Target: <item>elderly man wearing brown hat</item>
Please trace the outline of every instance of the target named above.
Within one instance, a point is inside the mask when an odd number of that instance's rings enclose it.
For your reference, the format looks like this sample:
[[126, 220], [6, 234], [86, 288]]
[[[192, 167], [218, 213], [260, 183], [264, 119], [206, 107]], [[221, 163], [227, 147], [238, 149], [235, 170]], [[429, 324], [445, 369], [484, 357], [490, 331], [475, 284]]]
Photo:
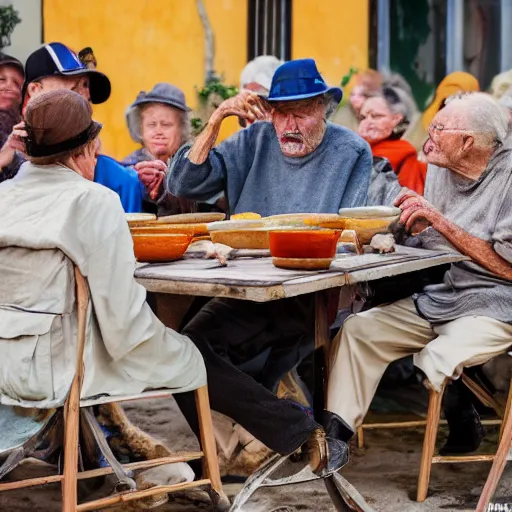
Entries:
[[[3, 277], [0, 282], [0, 404], [51, 409], [63, 405], [74, 374], [76, 352], [69, 341], [76, 330], [76, 314], [73, 294], [66, 293], [66, 284], [73, 281], [70, 259], [87, 279], [92, 303], [84, 359], [85, 367], [82, 398], [106, 394], [113, 396], [139, 393], [148, 388], [169, 388], [176, 392], [194, 390], [206, 383], [206, 373], [201, 355], [191, 340], [165, 327], [153, 313], [146, 300], [146, 290], [134, 280], [135, 260], [131, 235], [118, 197], [112, 190], [93, 182], [101, 125], [91, 119], [91, 108], [87, 100], [73, 91], [58, 90], [40, 95], [29, 103], [26, 110], [26, 149], [28, 160], [21, 167], [16, 179], [5, 181], [0, 188], [0, 271]], [[186, 467], [185, 478], [193, 478], [192, 472]]]

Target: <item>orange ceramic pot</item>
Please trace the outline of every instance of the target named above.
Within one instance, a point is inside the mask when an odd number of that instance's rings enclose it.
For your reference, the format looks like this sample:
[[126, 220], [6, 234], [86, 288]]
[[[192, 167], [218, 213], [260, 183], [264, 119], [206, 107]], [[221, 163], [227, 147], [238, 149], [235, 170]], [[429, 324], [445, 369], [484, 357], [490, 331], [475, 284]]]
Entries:
[[181, 258], [189, 246], [192, 239], [192, 234], [179, 234], [159, 233], [157, 234], [132, 234], [134, 247], [134, 251], [136, 258], [139, 262], [152, 262], [171, 261]]
[[270, 252], [273, 257], [282, 258], [305, 258], [310, 259], [312, 258], [333, 259], [336, 253], [336, 246], [340, 236], [341, 232], [332, 230], [313, 230], [309, 231], [299, 230], [285, 230], [281, 231], [271, 231], [269, 237]]

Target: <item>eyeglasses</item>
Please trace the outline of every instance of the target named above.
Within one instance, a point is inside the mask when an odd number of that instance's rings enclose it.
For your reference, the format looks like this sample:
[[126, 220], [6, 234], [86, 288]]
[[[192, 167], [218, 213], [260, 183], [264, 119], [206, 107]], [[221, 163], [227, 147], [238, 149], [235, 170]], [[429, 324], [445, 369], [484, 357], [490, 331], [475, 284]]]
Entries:
[[428, 129], [429, 134], [433, 134], [438, 135], [442, 132], [450, 132], [471, 133], [478, 133], [474, 130], [462, 129], [445, 127], [444, 125], [440, 124], [431, 124]]

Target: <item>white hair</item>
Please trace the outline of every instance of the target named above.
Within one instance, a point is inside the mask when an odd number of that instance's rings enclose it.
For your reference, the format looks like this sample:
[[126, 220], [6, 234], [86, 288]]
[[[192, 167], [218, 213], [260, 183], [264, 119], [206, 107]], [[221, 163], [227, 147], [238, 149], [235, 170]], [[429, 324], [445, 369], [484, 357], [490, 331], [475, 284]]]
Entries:
[[257, 57], [249, 62], [241, 72], [240, 81], [242, 89], [243, 87], [250, 83], [256, 83], [268, 90], [270, 89], [273, 76], [276, 70], [284, 62], [273, 56], [265, 55]]
[[477, 92], [453, 98], [445, 107], [448, 111], [456, 109], [464, 113], [464, 125], [459, 128], [480, 134], [488, 140], [487, 145], [498, 143], [504, 143], [509, 133], [509, 115], [506, 109], [487, 93]]

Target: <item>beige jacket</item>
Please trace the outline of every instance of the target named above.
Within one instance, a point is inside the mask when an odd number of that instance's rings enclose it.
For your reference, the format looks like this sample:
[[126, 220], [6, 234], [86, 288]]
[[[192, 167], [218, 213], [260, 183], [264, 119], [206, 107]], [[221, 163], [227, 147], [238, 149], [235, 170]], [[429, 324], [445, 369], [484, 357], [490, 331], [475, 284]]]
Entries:
[[131, 236], [118, 195], [106, 188], [84, 179], [73, 171], [62, 166], [36, 166], [26, 162], [16, 177], [0, 185], [0, 338], [0, 403], [33, 407], [52, 407], [63, 404], [75, 370], [76, 336], [76, 319], [72, 262], [76, 264], [88, 281], [92, 305], [89, 317], [85, 355], [85, 373], [82, 394], [83, 399], [102, 394], [118, 395], [139, 393], [147, 388], [168, 388], [180, 392], [196, 389], [206, 383], [205, 367], [199, 351], [189, 339], [165, 327], [154, 315], [146, 302], [146, 290], [134, 280], [135, 260]]

